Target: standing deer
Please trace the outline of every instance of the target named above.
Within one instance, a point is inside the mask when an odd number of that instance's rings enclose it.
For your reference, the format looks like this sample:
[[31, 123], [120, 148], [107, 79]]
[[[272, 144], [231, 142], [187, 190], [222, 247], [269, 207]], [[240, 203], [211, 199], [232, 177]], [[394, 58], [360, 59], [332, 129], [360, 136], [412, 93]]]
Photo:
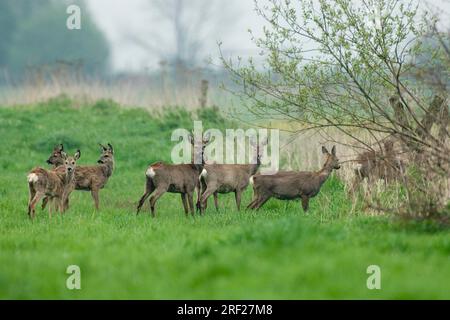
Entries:
[[309, 200], [318, 194], [322, 185], [328, 178], [333, 170], [340, 169], [339, 161], [336, 155], [336, 148], [334, 145], [330, 154], [325, 147], [322, 147], [322, 152], [325, 157], [324, 165], [320, 171], [314, 172], [299, 172], [293, 171], [279, 172], [273, 175], [256, 175], [251, 177], [249, 182], [253, 184], [254, 192], [254, 196], [253, 201], [249, 204], [247, 208], [254, 209], [258, 209], [268, 201], [272, 197], [283, 200], [291, 200], [301, 198], [303, 210], [306, 212], [309, 206]]
[[[158, 199], [166, 192], [173, 193], [180, 193], [186, 217], [190, 211], [193, 216], [195, 212], [193, 201], [194, 190], [197, 189], [198, 197], [200, 192], [199, 181], [199, 175], [203, 168], [204, 164], [204, 149], [209, 142], [209, 135], [203, 139], [201, 148], [195, 148], [194, 139], [191, 134], [189, 137], [193, 151], [191, 164], [166, 164], [162, 162], [157, 162], [149, 166], [146, 172], [146, 180], [145, 191], [143, 195], [140, 199], [137, 208], [138, 215], [147, 198], [153, 193], [150, 199], [151, 214], [155, 218], [155, 205]], [[194, 156], [197, 151], [201, 160], [201, 164], [195, 164], [194, 159], [199, 158]]]
[[367, 179], [370, 183], [377, 179], [381, 179], [388, 183], [397, 179], [404, 170], [404, 163], [397, 155], [394, 149], [394, 140], [391, 138], [385, 140], [381, 149], [379, 150], [369, 150], [359, 155], [356, 160], [355, 177], [351, 187], [351, 191], [354, 192], [363, 180]]
[[[205, 165], [199, 177], [202, 187], [200, 206], [201, 213], [207, 208], [207, 200], [213, 194], [216, 210], [218, 210], [218, 193], [224, 194], [234, 192], [237, 210], [240, 210], [241, 200], [241, 195], [248, 185], [250, 176], [255, 175], [261, 164], [261, 156], [260, 145], [256, 144], [250, 143], [256, 150], [254, 154], [256, 159], [253, 159], [252, 164], [205, 164]], [[267, 140], [261, 141], [261, 147], [267, 145]]]
[[[60, 153], [65, 163], [57, 169], [59, 170], [47, 170], [39, 167], [34, 169], [28, 174], [27, 178], [30, 196], [28, 206], [28, 214], [32, 220], [35, 216], [35, 206], [45, 195], [49, 201], [54, 201], [56, 210], [62, 213], [66, 210], [66, 206], [64, 205], [70, 194], [73, 190], [75, 185], [74, 180], [74, 174], [76, 165], [76, 161], [80, 158], [80, 151], [78, 150], [73, 157], [69, 157], [65, 152]], [[49, 208], [49, 215], [51, 216], [51, 208]]]
[[[109, 142], [107, 147], [100, 144], [102, 151], [98, 164], [94, 166], [77, 166], [74, 176], [75, 176], [75, 190], [90, 191], [95, 204], [95, 208], [99, 210], [99, 192], [106, 184], [113, 172], [114, 168], [114, 148]], [[59, 171], [62, 158], [61, 154], [63, 151], [63, 145], [56, 146], [52, 154], [46, 162], [56, 167], [55, 171]], [[45, 198], [42, 205], [42, 209], [44, 209], [47, 203], [48, 199]], [[69, 204], [67, 198], [65, 205], [67, 210]]]

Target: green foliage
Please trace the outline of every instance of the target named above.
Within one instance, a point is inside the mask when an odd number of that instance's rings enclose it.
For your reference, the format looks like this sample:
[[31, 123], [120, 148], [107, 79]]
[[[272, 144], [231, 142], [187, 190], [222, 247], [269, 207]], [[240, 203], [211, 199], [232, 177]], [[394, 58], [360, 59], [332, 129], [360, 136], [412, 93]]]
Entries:
[[[155, 118], [142, 109], [123, 109], [104, 101], [91, 106], [76, 107], [63, 96], [46, 104], [0, 109], [0, 241], [0, 298], [45, 299], [133, 298], [137, 299], [248, 298], [274, 299], [321, 298], [435, 298], [448, 299], [450, 270], [446, 267], [450, 250], [449, 231], [435, 226], [410, 223], [405, 227], [383, 218], [349, 216], [351, 204], [340, 181], [334, 178], [328, 180], [318, 196], [312, 200], [309, 215], [304, 214], [299, 203], [272, 200], [259, 212], [236, 212], [233, 195], [220, 196], [221, 209], [217, 213], [210, 202], [206, 215], [186, 218], [183, 213], [179, 194], [165, 194], [157, 204], [157, 219], [150, 219], [147, 203], [142, 214], [135, 217], [135, 207], [144, 187], [146, 165], [157, 160], [170, 161], [170, 135], [175, 122], [179, 126], [192, 126], [192, 114], [178, 110], [170, 110]], [[70, 210], [63, 216], [48, 217], [47, 213], [39, 210], [35, 221], [29, 221], [26, 214], [28, 193], [26, 179], [27, 172], [36, 165], [44, 166], [54, 144], [66, 142], [69, 154], [80, 148], [82, 152], [81, 165], [94, 164], [99, 155], [98, 142], [112, 143], [116, 151], [116, 169], [105, 189], [100, 192], [101, 210], [95, 213], [90, 193], [78, 191], [72, 194]], [[382, 291], [366, 289], [366, 267], [372, 264], [380, 265], [382, 272]], [[73, 264], [81, 266], [81, 291], [66, 290], [66, 267]], [[251, 191], [247, 189], [242, 204], [250, 203]], [[204, 118], [219, 119], [212, 109], [201, 113], [212, 115]], [[212, 127], [215, 122], [206, 122], [204, 127]]]

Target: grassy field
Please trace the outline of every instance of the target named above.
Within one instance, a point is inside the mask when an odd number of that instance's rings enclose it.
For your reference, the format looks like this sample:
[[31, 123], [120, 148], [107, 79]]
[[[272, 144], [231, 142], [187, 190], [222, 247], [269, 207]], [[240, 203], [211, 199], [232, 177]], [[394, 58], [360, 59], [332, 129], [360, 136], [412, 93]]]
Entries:
[[[146, 165], [158, 160], [169, 160], [171, 146], [170, 137], [172, 130], [178, 127], [192, 128], [192, 117], [202, 119], [210, 127], [223, 128], [228, 123], [211, 109], [193, 115], [179, 109], [155, 116], [138, 109], [122, 109], [103, 100], [92, 106], [78, 106], [62, 98], [41, 105], [0, 109], [0, 298], [42, 299], [98, 299], [117, 298], [156, 299], [237, 298], [241, 299], [360, 298], [431, 298], [450, 299], [450, 232], [429, 224], [400, 223], [384, 217], [369, 217], [356, 213], [350, 214], [351, 204], [338, 178], [329, 179], [317, 197], [312, 200], [309, 216], [303, 213], [298, 202], [271, 201], [259, 212], [235, 212], [233, 194], [220, 197], [221, 209], [218, 213], [210, 205], [205, 217], [185, 218], [179, 195], [166, 194], [157, 203], [158, 217], [151, 220], [147, 204], [143, 214], [135, 216], [135, 205], [143, 191]], [[48, 213], [39, 211], [36, 221], [30, 221], [26, 215], [28, 195], [26, 176], [28, 171], [38, 165], [43, 166], [54, 145], [62, 141], [71, 154], [78, 148], [83, 152], [79, 164], [93, 164], [99, 157], [98, 142], [114, 144], [116, 152], [116, 169], [106, 188], [100, 193], [101, 209], [95, 213], [90, 193], [74, 192], [71, 198], [71, 209], [63, 216], [48, 217]], [[67, 290], [66, 285], [66, 267], [77, 264], [81, 269], [81, 290]], [[381, 290], [367, 290], [368, 265], [379, 265], [382, 273]], [[242, 204], [249, 203], [251, 191], [247, 190]]]

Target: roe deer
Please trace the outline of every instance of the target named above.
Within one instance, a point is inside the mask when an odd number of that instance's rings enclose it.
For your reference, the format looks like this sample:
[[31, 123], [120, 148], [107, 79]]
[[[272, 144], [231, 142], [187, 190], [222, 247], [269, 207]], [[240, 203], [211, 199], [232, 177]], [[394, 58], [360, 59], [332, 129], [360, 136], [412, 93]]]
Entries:
[[351, 187], [351, 192], [355, 191], [359, 184], [365, 179], [366, 179], [370, 182], [377, 179], [381, 179], [388, 182], [396, 180], [404, 169], [404, 164], [396, 155], [394, 148], [394, 141], [392, 138], [384, 141], [383, 146], [379, 151], [372, 150], [364, 152], [358, 156], [356, 160], [355, 177]]
[[254, 192], [253, 201], [249, 204], [247, 208], [258, 209], [268, 201], [272, 197], [283, 200], [291, 200], [301, 198], [303, 210], [306, 212], [309, 206], [309, 199], [315, 197], [319, 192], [322, 185], [328, 178], [333, 170], [340, 168], [339, 161], [336, 155], [336, 148], [334, 145], [330, 154], [325, 147], [322, 147], [322, 151], [325, 156], [325, 161], [322, 169], [317, 172], [301, 172], [291, 171], [279, 172], [273, 175], [256, 175], [251, 177], [249, 182], [253, 184]]
[[[180, 193], [186, 217], [190, 211], [193, 216], [195, 212], [193, 201], [193, 193], [197, 188], [198, 198], [200, 193], [199, 180], [199, 175], [203, 168], [204, 162], [204, 149], [209, 141], [209, 137], [203, 138], [201, 149], [195, 148], [193, 135], [188, 136], [193, 147], [192, 164], [168, 164], [161, 162], [157, 162], [149, 166], [146, 172], [146, 180], [145, 191], [143, 195], [140, 199], [137, 208], [138, 215], [147, 198], [154, 192], [149, 202], [152, 216], [155, 217], [155, 205], [158, 199], [166, 192], [173, 193]], [[194, 161], [196, 152], [201, 159], [201, 164], [195, 164]]]
[[[74, 176], [75, 178], [75, 190], [90, 191], [95, 204], [95, 208], [99, 210], [99, 190], [103, 188], [112, 174], [114, 169], [114, 148], [109, 142], [107, 147], [100, 144], [102, 151], [100, 158], [97, 162], [98, 164], [94, 166], [77, 166]], [[57, 146], [47, 162], [58, 168], [54, 170], [58, 171], [60, 170], [58, 166], [61, 162], [61, 152], [54, 152], [64, 148], [62, 144], [60, 147]], [[44, 199], [42, 206], [44, 210], [48, 199]], [[67, 210], [68, 207], [68, 200], [67, 198], [65, 204]]]
[[[57, 170], [47, 170], [39, 167], [34, 169], [28, 174], [27, 179], [29, 187], [29, 191], [30, 195], [28, 205], [28, 214], [32, 220], [35, 216], [35, 206], [45, 195], [49, 201], [55, 201], [55, 209], [62, 213], [64, 212], [66, 208], [64, 204], [74, 188], [74, 174], [76, 165], [76, 161], [80, 158], [80, 151], [78, 150], [73, 157], [68, 157], [66, 153], [61, 153], [64, 164]], [[49, 208], [49, 213], [51, 217], [51, 208]]]
[[261, 156], [260, 147], [267, 145], [268, 140], [264, 140], [261, 145], [250, 142], [251, 146], [256, 149], [255, 156], [256, 159], [253, 159], [252, 164], [205, 164], [199, 178], [201, 182], [202, 190], [201, 194], [200, 207], [201, 213], [207, 208], [207, 201], [210, 196], [214, 194], [214, 200], [216, 211], [218, 208], [218, 203], [217, 194], [219, 193], [223, 194], [233, 192], [235, 193], [235, 198], [237, 209], [240, 210], [241, 198], [241, 193], [245, 190], [249, 183], [249, 178], [256, 173], [261, 164]]

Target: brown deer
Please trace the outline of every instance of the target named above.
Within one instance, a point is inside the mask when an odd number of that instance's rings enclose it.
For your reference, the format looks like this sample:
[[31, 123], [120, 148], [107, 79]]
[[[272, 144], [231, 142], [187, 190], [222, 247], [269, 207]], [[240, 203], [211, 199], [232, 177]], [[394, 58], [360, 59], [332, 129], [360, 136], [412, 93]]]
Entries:
[[[62, 152], [62, 157], [65, 163], [57, 169], [59, 170], [47, 170], [39, 167], [34, 169], [28, 174], [27, 178], [30, 196], [28, 206], [28, 214], [32, 220], [35, 216], [35, 206], [45, 195], [49, 201], [54, 201], [56, 210], [62, 213], [66, 210], [65, 203], [75, 186], [74, 179], [74, 174], [77, 160], [79, 159], [81, 154], [79, 150], [78, 150], [73, 157], [69, 157], [65, 152]], [[50, 207], [49, 211], [50, 217], [52, 212]]]
[[356, 160], [355, 177], [351, 187], [351, 192], [355, 191], [361, 182], [366, 178], [370, 183], [378, 179], [384, 180], [387, 183], [396, 180], [404, 170], [404, 163], [397, 155], [394, 149], [395, 140], [393, 138], [389, 138], [384, 141], [380, 150], [369, 150], [359, 155]]
[[[102, 151], [98, 164], [94, 166], [77, 166], [74, 176], [75, 176], [75, 190], [90, 191], [95, 204], [95, 208], [99, 210], [99, 192], [106, 184], [109, 179], [112, 175], [114, 168], [114, 148], [109, 142], [107, 147], [100, 144]], [[60, 170], [61, 159], [61, 152], [63, 152], [63, 145], [58, 145], [54, 150], [52, 154], [46, 162], [56, 167], [56, 171]], [[43, 210], [47, 203], [48, 199], [44, 199], [42, 206]], [[67, 210], [68, 207], [68, 200], [67, 198], [65, 204]]]
[[[140, 199], [137, 208], [138, 215], [147, 198], [153, 193], [149, 201], [152, 215], [155, 218], [155, 205], [158, 199], [166, 192], [173, 193], [177, 193], [181, 194], [181, 198], [186, 216], [188, 216], [189, 210], [193, 216], [195, 212], [193, 201], [193, 195], [196, 188], [199, 198], [199, 175], [203, 168], [204, 164], [204, 149], [209, 142], [209, 135], [203, 139], [201, 148], [195, 148], [194, 139], [191, 134], [189, 137], [193, 152], [191, 164], [168, 164], [161, 162], [157, 162], [149, 166], [146, 172], [146, 178], [145, 191], [143, 195]], [[195, 164], [194, 159], [200, 157], [201, 164]], [[193, 156], [197, 154], [198, 157]]]
[[[260, 145], [250, 142], [251, 146], [256, 149], [254, 154], [256, 159], [253, 159], [252, 164], [205, 164], [199, 178], [201, 182], [202, 190], [201, 194], [200, 207], [201, 213], [205, 210], [207, 205], [207, 201], [210, 196], [214, 194], [214, 202], [217, 211], [218, 209], [217, 193], [224, 194], [234, 192], [237, 210], [240, 210], [241, 200], [241, 194], [248, 187], [250, 177], [256, 174], [261, 164], [261, 158]], [[261, 147], [267, 145], [267, 140], [261, 141]]]
[[303, 210], [306, 212], [309, 206], [309, 200], [318, 194], [322, 185], [328, 178], [333, 170], [340, 169], [339, 161], [336, 155], [336, 148], [334, 145], [330, 154], [325, 147], [322, 147], [322, 151], [325, 157], [325, 161], [322, 170], [315, 172], [301, 172], [291, 171], [279, 172], [273, 175], [255, 175], [250, 178], [250, 183], [253, 183], [254, 193], [253, 201], [249, 204], [247, 208], [254, 209], [258, 209], [268, 201], [272, 197], [283, 200], [291, 200], [301, 198]]

